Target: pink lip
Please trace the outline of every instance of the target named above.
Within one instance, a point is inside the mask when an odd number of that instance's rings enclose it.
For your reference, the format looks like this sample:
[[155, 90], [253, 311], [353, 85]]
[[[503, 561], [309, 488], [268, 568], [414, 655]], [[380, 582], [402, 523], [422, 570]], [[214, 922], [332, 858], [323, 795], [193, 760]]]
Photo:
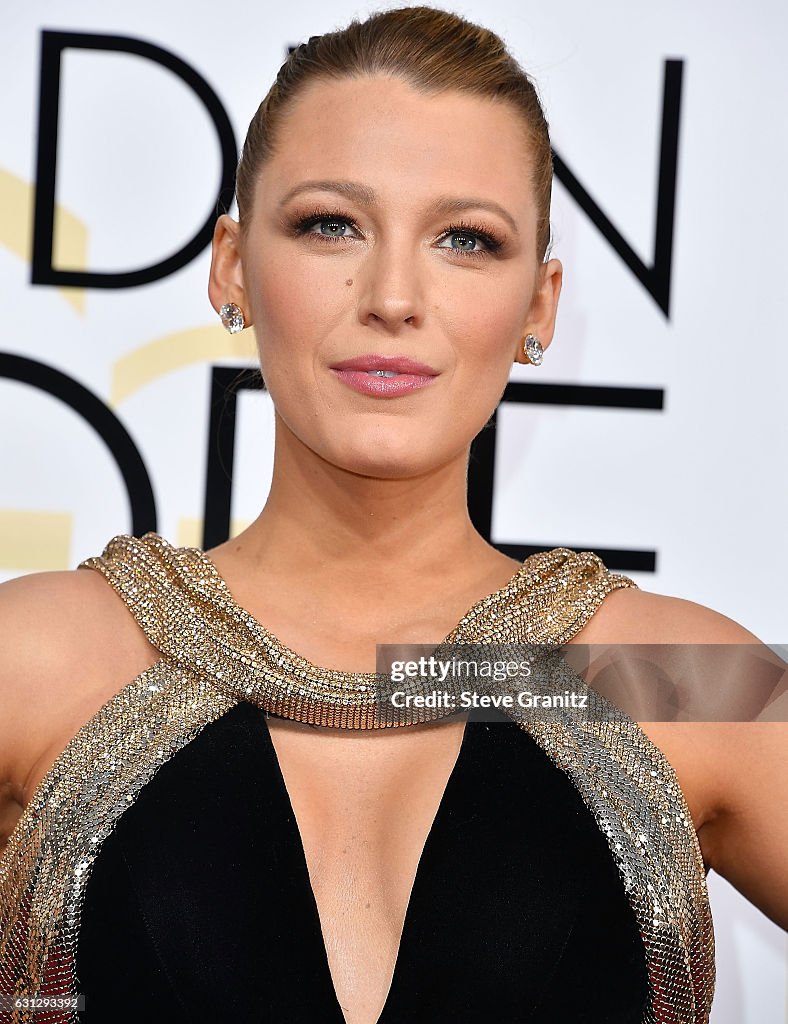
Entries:
[[395, 377], [388, 378], [373, 376], [362, 370], [338, 370], [332, 368], [332, 372], [342, 381], [360, 393], [376, 397], [390, 398], [406, 394], [429, 385], [437, 379], [437, 375], [400, 374]]
[[425, 364], [404, 356], [387, 356], [376, 354], [367, 354], [330, 365], [333, 370], [382, 370], [391, 371], [402, 374], [408, 374], [420, 376], [436, 376], [439, 372]]
[[[391, 398], [406, 394], [430, 384], [437, 378], [439, 372], [424, 364], [404, 356], [386, 356], [375, 354], [369, 354], [342, 361], [329, 367], [334, 374], [346, 384], [360, 393], [374, 397]], [[365, 371], [384, 370], [396, 373], [397, 377], [379, 377], [370, 375]]]

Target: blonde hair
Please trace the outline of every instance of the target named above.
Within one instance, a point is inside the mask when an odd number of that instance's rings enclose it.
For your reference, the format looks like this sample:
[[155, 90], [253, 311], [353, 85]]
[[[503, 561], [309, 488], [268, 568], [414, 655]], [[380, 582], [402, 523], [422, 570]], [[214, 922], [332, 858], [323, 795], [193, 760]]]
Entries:
[[512, 56], [498, 35], [453, 13], [422, 5], [375, 13], [362, 21], [355, 19], [342, 29], [314, 37], [294, 48], [280, 68], [275, 81], [255, 113], [248, 129], [236, 175], [236, 192], [241, 230], [245, 232], [252, 210], [257, 176], [262, 165], [274, 151], [279, 126], [288, 106], [305, 86], [319, 79], [340, 79], [380, 74], [398, 77], [425, 94], [453, 90], [480, 97], [510, 102], [521, 117], [531, 157], [530, 181], [537, 209], [537, 252], [540, 260], [547, 259], [550, 242], [550, 211], [553, 163], [548, 123], [532, 80]]

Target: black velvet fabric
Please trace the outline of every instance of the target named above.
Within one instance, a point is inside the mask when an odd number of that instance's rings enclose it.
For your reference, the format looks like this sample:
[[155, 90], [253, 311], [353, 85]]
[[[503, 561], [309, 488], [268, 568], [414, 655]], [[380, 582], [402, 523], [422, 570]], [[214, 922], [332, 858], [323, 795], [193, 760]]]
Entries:
[[[208, 726], [158, 770], [101, 846], [86, 888], [76, 966], [88, 1023], [136, 1021], [200, 1024], [235, 1021], [280, 1024], [345, 1024], [335, 995], [300, 836], [262, 709], [243, 701]], [[576, 789], [527, 733], [503, 715], [497, 722], [468, 719], [459, 756], [419, 862], [391, 987], [379, 1024], [520, 1022], [536, 1024], [641, 1024], [648, 999], [646, 964], [640, 933], [606, 840]]]

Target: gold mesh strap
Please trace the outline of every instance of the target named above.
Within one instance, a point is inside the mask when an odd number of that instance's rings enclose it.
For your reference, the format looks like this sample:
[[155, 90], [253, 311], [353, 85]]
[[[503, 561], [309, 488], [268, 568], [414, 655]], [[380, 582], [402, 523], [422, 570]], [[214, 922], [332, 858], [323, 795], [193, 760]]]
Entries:
[[581, 680], [561, 658], [556, 660], [550, 687], [560, 694], [564, 688], [589, 695], [587, 708], [581, 713], [572, 708], [558, 709], [548, 718], [518, 722], [572, 780], [606, 838], [637, 920], [645, 948], [651, 1001], [643, 1024], [707, 1024], [715, 987], [715, 946], [713, 926], [702, 854], [690, 813], [673, 767], [637, 723]]
[[[151, 777], [178, 750], [191, 741], [205, 725], [222, 715], [234, 703], [202, 680], [190, 677], [164, 657], [136, 678], [104, 705], [76, 734], [54, 762], [20, 817], [0, 858], [0, 993], [22, 997], [47, 996], [76, 996], [79, 990], [75, 967], [81, 911], [87, 880], [102, 843]], [[0, 1013], [0, 1021], [29, 1022], [41, 1019], [41, 1012], [23, 1009]], [[79, 1023], [76, 1010], [44, 1019]]]
[[[206, 678], [229, 695], [257, 703], [272, 714], [317, 725], [348, 728], [381, 728], [399, 724], [379, 715], [377, 697], [385, 678], [375, 673], [352, 673], [316, 666], [286, 646], [234, 601], [227, 585], [205, 553], [196, 548], [176, 548], [158, 534], [151, 531], [139, 539], [128, 535], [116, 535], [106, 546], [102, 555], [84, 560], [80, 566], [99, 570], [119, 593], [152, 644], [188, 670]], [[576, 634], [594, 613], [606, 595], [619, 587], [636, 586], [630, 578], [608, 571], [596, 554], [559, 548], [529, 556], [506, 586], [475, 603], [440, 645], [491, 642], [562, 643]], [[424, 720], [447, 715], [447, 709], [424, 709]]]

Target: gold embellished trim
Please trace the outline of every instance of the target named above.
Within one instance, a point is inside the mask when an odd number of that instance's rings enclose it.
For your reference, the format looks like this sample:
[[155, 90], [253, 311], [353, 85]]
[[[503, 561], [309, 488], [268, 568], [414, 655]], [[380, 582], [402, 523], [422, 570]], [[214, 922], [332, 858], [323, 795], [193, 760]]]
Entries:
[[[381, 728], [412, 723], [414, 719], [398, 722], [380, 714], [377, 696], [386, 676], [376, 673], [352, 673], [314, 665], [289, 648], [234, 601], [228, 587], [209, 557], [199, 548], [176, 548], [157, 533], [149, 532], [140, 539], [121, 534], [109, 540], [102, 555], [86, 559], [79, 566], [99, 570], [117, 590], [152, 644], [189, 670], [208, 679], [227, 694], [256, 703], [274, 715], [316, 725], [346, 728]], [[439, 646], [485, 642], [561, 643], [579, 631], [609, 592], [620, 587], [637, 585], [627, 577], [609, 572], [595, 553], [558, 548], [529, 556], [504, 587], [474, 603]], [[417, 720], [428, 721], [451, 713], [445, 708], [422, 708]]]
[[550, 685], [559, 693], [565, 687], [588, 696], [587, 708], [580, 714], [570, 709], [556, 709], [555, 720], [519, 722], [572, 781], [606, 837], [637, 920], [645, 948], [651, 1000], [642, 1024], [708, 1024], [716, 978], [714, 930], [702, 853], [689, 808], [672, 765], [636, 722], [581, 680], [562, 659], [557, 659]]
[[[190, 676], [164, 657], [125, 686], [84, 724], [53, 763], [17, 822], [0, 859], [0, 993], [21, 997], [48, 996], [76, 996], [79, 990], [75, 964], [82, 903], [90, 870], [103, 842], [146, 783], [175, 752], [190, 742], [206, 724], [219, 717], [235, 703], [204, 681]], [[38, 1019], [34, 1009], [17, 1009], [0, 1018], [20, 1024]], [[75, 1024], [80, 1022], [75, 1010], [67, 1019]]]

